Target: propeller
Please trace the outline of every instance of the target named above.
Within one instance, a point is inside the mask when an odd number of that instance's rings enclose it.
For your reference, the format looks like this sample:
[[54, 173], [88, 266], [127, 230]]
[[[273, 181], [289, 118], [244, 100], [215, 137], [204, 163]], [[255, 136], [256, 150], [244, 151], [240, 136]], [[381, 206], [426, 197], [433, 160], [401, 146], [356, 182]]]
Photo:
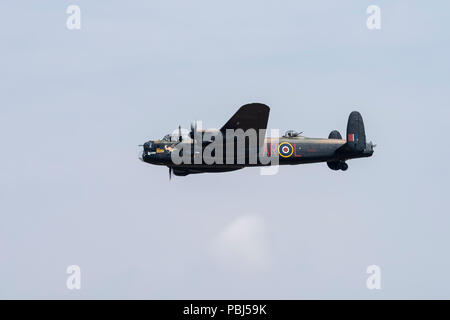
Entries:
[[182, 140], [183, 140], [181, 132], [181, 126], [180, 124], [178, 128], [179, 130], [179, 138], [178, 139], [180, 143]]
[[169, 167], [169, 182], [171, 180], [172, 172], [172, 167]]
[[195, 133], [197, 132], [198, 128], [197, 129], [198, 124], [197, 121], [193, 121], [195, 122], [191, 123], [191, 129], [190, 136], [194, 141], [195, 137]]

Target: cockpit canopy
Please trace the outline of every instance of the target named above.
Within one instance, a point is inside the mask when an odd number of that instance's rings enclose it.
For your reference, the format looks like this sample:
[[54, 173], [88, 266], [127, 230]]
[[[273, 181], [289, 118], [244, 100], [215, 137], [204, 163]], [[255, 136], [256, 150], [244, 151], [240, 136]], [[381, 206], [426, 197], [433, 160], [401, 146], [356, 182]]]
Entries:
[[163, 141], [169, 141], [167, 142], [173, 141], [172, 135], [168, 134], [167, 134], [160, 140]]

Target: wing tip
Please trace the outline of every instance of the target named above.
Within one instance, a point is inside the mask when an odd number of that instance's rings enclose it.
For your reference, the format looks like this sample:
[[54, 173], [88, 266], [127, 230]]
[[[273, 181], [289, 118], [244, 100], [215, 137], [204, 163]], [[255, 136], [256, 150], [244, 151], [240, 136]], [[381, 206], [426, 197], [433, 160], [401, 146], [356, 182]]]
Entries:
[[266, 111], [270, 111], [270, 107], [267, 105], [262, 103], [256, 102], [252, 102], [254, 103], [249, 103], [242, 106], [237, 110], [252, 109], [261, 109], [259, 110], [265, 109]]

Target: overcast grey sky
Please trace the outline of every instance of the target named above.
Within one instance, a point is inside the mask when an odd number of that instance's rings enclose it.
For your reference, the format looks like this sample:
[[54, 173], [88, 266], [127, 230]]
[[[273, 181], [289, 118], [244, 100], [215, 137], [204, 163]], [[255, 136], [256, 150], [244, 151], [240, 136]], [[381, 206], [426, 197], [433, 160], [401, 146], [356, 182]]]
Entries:
[[[450, 5], [448, 1], [294, 1], [43, 1], [2, 0], [0, 6], [0, 142], [0, 298], [264, 298], [268, 299], [297, 298], [450, 298], [448, 129], [450, 122]], [[151, 166], [138, 160], [138, 144], [172, 131], [180, 124], [187, 128], [192, 120], [201, 119], [205, 127], [220, 127], [242, 104], [259, 101], [271, 106], [270, 128], [303, 130], [306, 136], [326, 137], [333, 128], [345, 132], [347, 117], [353, 109], [362, 112], [368, 139], [378, 144], [373, 158], [349, 161], [349, 171], [336, 173], [323, 164], [284, 166], [276, 176], [260, 176], [257, 167], [224, 174], [206, 174], [168, 179], [168, 168]], [[73, 264], [81, 266], [81, 291], [66, 289], [66, 267]], [[81, 7], [81, 30], [66, 29], [66, 7], [72, 3]], [[366, 289], [366, 267], [373, 264], [380, 265], [382, 290]], [[373, 3], [381, 7], [381, 30], [366, 29], [366, 8]]]

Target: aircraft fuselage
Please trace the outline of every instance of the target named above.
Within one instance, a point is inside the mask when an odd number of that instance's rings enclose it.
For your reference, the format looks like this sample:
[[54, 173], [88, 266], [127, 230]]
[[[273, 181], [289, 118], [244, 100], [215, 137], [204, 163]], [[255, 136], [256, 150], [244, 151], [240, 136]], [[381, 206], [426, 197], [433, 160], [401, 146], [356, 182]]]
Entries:
[[189, 136], [183, 136], [180, 126], [177, 138], [167, 134], [162, 140], [147, 141], [143, 146], [142, 160], [147, 163], [169, 167], [169, 176], [172, 172], [176, 175], [187, 175], [193, 173], [234, 171], [245, 167], [280, 165], [292, 165], [310, 163], [327, 162], [329, 169], [346, 171], [348, 167], [345, 161], [351, 159], [368, 157], [372, 156], [374, 145], [370, 142], [366, 144], [366, 138], [363, 120], [361, 114], [356, 111], [351, 112], [348, 119], [345, 140], [337, 130], [331, 131], [327, 139], [305, 137], [292, 130], [287, 131], [281, 138], [264, 138], [266, 131], [270, 108], [262, 103], [252, 103], [243, 106], [219, 129], [202, 130], [196, 124], [192, 125]]
[[[276, 140], [269, 138], [265, 139], [262, 152], [268, 156], [274, 155], [278, 157], [278, 165], [291, 165], [324, 162], [335, 162], [358, 158], [369, 157], [373, 154], [373, 148], [371, 144], [367, 145], [363, 152], [349, 152], [345, 150], [339, 151], [345, 145], [347, 141], [342, 139], [332, 139], [300, 137], [290, 138], [282, 137]], [[244, 163], [239, 163], [235, 151], [232, 161], [226, 161], [228, 160], [225, 144], [224, 144], [222, 161], [218, 161], [214, 164], [196, 163], [192, 156], [190, 163], [174, 164], [171, 157], [171, 151], [178, 143], [159, 140], [150, 141], [153, 146], [152, 151], [144, 152], [142, 156], [143, 161], [151, 164], [172, 167], [175, 171], [182, 170], [194, 170], [200, 172], [218, 172], [231, 171], [247, 167], [274, 165], [273, 163], [265, 164], [261, 163], [260, 157], [256, 163], [250, 163], [249, 158], [249, 148], [245, 148], [245, 154]], [[191, 146], [187, 147], [193, 149], [192, 143], [189, 143]], [[258, 156], [261, 150], [258, 149]]]

